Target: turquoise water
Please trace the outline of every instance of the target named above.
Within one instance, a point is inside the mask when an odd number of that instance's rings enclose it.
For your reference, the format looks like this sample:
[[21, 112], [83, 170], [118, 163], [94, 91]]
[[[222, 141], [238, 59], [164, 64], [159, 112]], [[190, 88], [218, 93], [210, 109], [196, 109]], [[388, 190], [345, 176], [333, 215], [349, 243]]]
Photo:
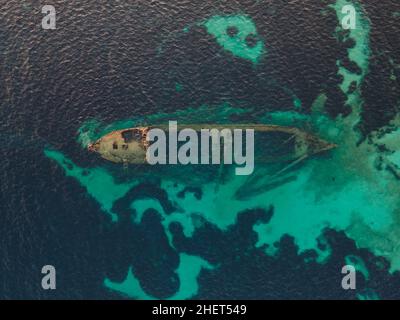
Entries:
[[[293, 237], [300, 253], [311, 249], [318, 253], [317, 262], [324, 263], [330, 257], [330, 248], [321, 249], [318, 244], [326, 228], [343, 231], [361, 248], [367, 248], [376, 255], [385, 257], [391, 264], [392, 272], [400, 270], [400, 255], [399, 186], [395, 176], [387, 171], [378, 171], [376, 164], [381, 156], [388, 165], [400, 168], [400, 151], [397, 143], [400, 132], [395, 130], [385, 135], [372, 134], [371, 140], [359, 144], [360, 134], [357, 129], [363, 105], [363, 101], [359, 89], [369, 69], [369, 42], [370, 22], [363, 14], [361, 5], [354, 1], [338, 0], [331, 10], [336, 10], [339, 26], [342, 16], [340, 8], [347, 3], [356, 4], [359, 28], [348, 35], [357, 43], [353, 48], [348, 50], [348, 57], [360, 67], [362, 74], [354, 74], [345, 69], [338, 59], [338, 73], [344, 77], [340, 87], [347, 98], [347, 104], [352, 108], [352, 114], [345, 118], [329, 119], [324, 112], [326, 96], [323, 92], [315, 99], [311, 114], [305, 115], [295, 111], [303, 106], [298, 98], [293, 102], [298, 109], [291, 111], [266, 113], [259, 119], [261, 123], [270, 123], [282, 125], [307, 125], [310, 131], [323, 138], [338, 144], [338, 148], [322, 157], [307, 159], [298, 170], [286, 175], [293, 178], [273, 189], [269, 188], [271, 177], [265, 173], [269, 170], [261, 165], [256, 168], [257, 183], [256, 192], [240, 201], [234, 196], [243, 185], [255, 183], [247, 177], [232, 176], [222, 181], [202, 181], [202, 196], [199, 200], [191, 193], [182, 198], [177, 195], [191, 182], [186, 176], [166, 176], [161, 179], [161, 187], [179, 210], [167, 215], [158, 200], [152, 198], [137, 200], [131, 203], [130, 208], [134, 213], [131, 223], [140, 224], [148, 209], [155, 209], [162, 218], [162, 225], [172, 248], [174, 239], [169, 228], [172, 223], [180, 224], [186, 237], [192, 237], [196, 229], [196, 217], [200, 216], [223, 232], [236, 223], [238, 214], [249, 209], [261, 208], [267, 210], [273, 205], [274, 215], [267, 224], [257, 223], [252, 227], [258, 239], [256, 246], [265, 249], [265, 255], [276, 255], [274, 244], [287, 234]], [[110, 223], [116, 222], [118, 218], [116, 213], [112, 211], [113, 204], [141, 181], [140, 174], [125, 181], [117, 180], [112, 172], [105, 167], [84, 168], [70, 160], [68, 156], [59, 151], [46, 149], [45, 155], [56, 162], [64, 171], [66, 175], [76, 180], [110, 217]], [[126, 119], [110, 124], [104, 124], [94, 119], [82, 125], [78, 133], [78, 140], [84, 153], [89, 143], [114, 130], [132, 127], [148, 123], [160, 123], [171, 118], [182, 123], [228, 122], [229, 114], [245, 113], [251, 111], [234, 108], [229, 104], [215, 106], [198, 106], [174, 113], [160, 113], [144, 118]], [[216, 15], [203, 22], [207, 32], [214, 36], [223, 51], [257, 65], [261, 59], [268, 59], [268, 44], [258, 38], [254, 46], [250, 48], [246, 43], [246, 37], [250, 34], [258, 36], [256, 25], [249, 16], [239, 14], [226, 16]], [[191, 256], [181, 253], [179, 266], [176, 270], [180, 283], [179, 290], [169, 299], [186, 299], [194, 296], [198, 291], [198, 276], [203, 269], [210, 270], [217, 268], [201, 257]], [[104, 286], [129, 297], [140, 299], [153, 299], [142, 288], [131, 267], [122, 283], [117, 283], [105, 278]], [[357, 257], [350, 256], [345, 260], [354, 264], [368, 281], [369, 273], [364, 262]], [[236, 26], [237, 34], [233, 36], [226, 35], [227, 26]], [[360, 299], [373, 299], [378, 297], [371, 292], [359, 295]], [[377, 144], [383, 144], [391, 151], [386, 154], [380, 154]], [[357, 89], [349, 94], [351, 82], [357, 83]], [[176, 84], [176, 91], [181, 91], [185, 84]], [[394, 120], [392, 126], [396, 129], [398, 120]]]
[[[251, 18], [244, 15], [236, 15], [232, 16], [214, 16], [207, 20], [204, 24], [208, 32], [213, 35], [218, 43], [223, 48], [238, 57], [252, 61], [253, 63], [257, 63], [265, 53], [265, 47], [262, 40], [257, 40], [253, 47], [249, 46], [246, 42], [246, 38], [251, 35], [257, 37], [257, 30], [255, 25]], [[226, 31], [229, 27], [235, 27], [237, 33], [233, 35], [229, 35]]]
[[[180, 286], [176, 294], [169, 298], [171, 300], [184, 300], [192, 297], [197, 293], [198, 289], [197, 277], [202, 269], [212, 269], [212, 266], [200, 257], [192, 256], [185, 254], [181, 254], [179, 267], [176, 270], [180, 282]], [[145, 293], [141, 287], [139, 282], [135, 276], [132, 269], [129, 269], [125, 280], [121, 283], [116, 283], [105, 278], [104, 285], [112, 290], [118, 291], [123, 294], [137, 299], [152, 300], [157, 299]]]

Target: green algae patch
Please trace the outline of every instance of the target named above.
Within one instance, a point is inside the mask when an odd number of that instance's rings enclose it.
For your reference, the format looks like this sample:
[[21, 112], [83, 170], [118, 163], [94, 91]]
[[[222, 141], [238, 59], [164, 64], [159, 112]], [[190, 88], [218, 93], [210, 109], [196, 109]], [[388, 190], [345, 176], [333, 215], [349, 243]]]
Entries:
[[82, 168], [78, 166], [60, 152], [55, 150], [45, 149], [44, 154], [49, 158], [55, 161], [64, 171], [67, 176], [75, 178], [101, 206], [102, 210], [109, 214], [113, 222], [117, 222], [117, 215], [112, 210], [113, 205], [116, 200], [121, 198], [137, 183], [117, 184], [114, 178], [106, 169], [100, 167], [96, 168]]
[[92, 119], [82, 124], [80, 128], [78, 130], [78, 135], [77, 140], [81, 147], [85, 149], [87, 148], [89, 144], [95, 141], [99, 138], [101, 133], [97, 132], [101, 124], [100, 122], [95, 119]]
[[253, 207], [261, 207], [267, 210], [268, 206], [260, 203], [259, 200], [255, 202], [249, 201], [242, 201], [235, 199], [235, 195], [239, 187], [245, 182], [246, 178], [240, 177], [235, 177], [228, 184], [206, 183], [202, 189], [203, 195], [201, 199], [196, 198], [193, 193], [187, 193], [183, 198], [178, 195], [186, 188], [186, 184], [179, 181], [166, 179], [161, 182], [161, 186], [168, 194], [168, 198], [178, 209], [172, 213], [166, 214], [158, 200], [154, 199], [142, 199], [133, 201], [130, 207], [136, 213], [133, 219], [133, 223], [139, 224], [147, 210], [152, 209], [156, 210], [160, 215], [162, 219], [162, 223], [171, 247], [173, 247], [173, 238], [169, 226], [173, 223], [179, 223], [182, 227], [183, 232], [186, 237], [191, 238], [196, 230], [196, 222], [199, 216], [216, 226], [221, 230], [227, 230], [228, 227], [236, 223], [237, 215], [241, 212]]
[[180, 83], [175, 83], [175, 88], [176, 92], [177, 92], [179, 93], [183, 91], [183, 85]]
[[128, 297], [140, 300], [154, 300], [157, 299], [145, 293], [140, 284], [139, 280], [134, 276], [133, 269], [129, 268], [127, 275], [124, 281], [120, 283], [114, 282], [107, 278], [103, 281], [104, 286], [111, 290], [116, 291]]
[[210, 18], [204, 24], [208, 33], [214, 36], [218, 44], [235, 56], [241, 58], [248, 60], [254, 63], [258, 63], [265, 51], [264, 43], [259, 39], [255, 25], [251, 18], [245, 15], [221, 16], [217, 15]]
[[[320, 253], [317, 240], [325, 228], [329, 228], [337, 230], [346, 230], [353, 222], [354, 216], [361, 220], [372, 229], [384, 230], [389, 227], [392, 221], [391, 212], [386, 206], [384, 199], [369, 200], [370, 192], [368, 183], [362, 179], [355, 179], [336, 191], [329, 190], [329, 187], [320, 186], [316, 188], [314, 180], [316, 172], [312, 168], [312, 163], [308, 168], [304, 168], [299, 174], [296, 181], [275, 189], [263, 195], [264, 201], [269, 201], [274, 207], [274, 214], [269, 224], [259, 224], [253, 227], [258, 236], [257, 247], [268, 246], [267, 254], [275, 254], [275, 247], [270, 246], [279, 240], [285, 233], [294, 237], [300, 252], [312, 249]], [[333, 170], [334, 164], [330, 161], [326, 161], [326, 183], [329, 184], [329, 170]], [[332, 171], [331, 179], [339, 177]], [[331, 185], [339, 186], [331, 183]]]
[[[152, 209], [156, 210], [161, 216], [162, 221], [161, 222], [163, 226], [167, 236], [170, 246], [174, 248], [173, 241], [173, 237], [171, 233], [169, 228], [170, 224], [175, 222], [180, 224], [186, 237], [192, 237], [195, 228], [192, 219], [192, 215], [185, 212], [173, 212], [167, 215], [158, 200], [154, 199], [140, 199], [132, 202], [130, 208], [135, 211], [136, 214], [133, 219], [133, 223], [140, 224], [142, 220], [143, 216], [147, 210]], [[171, 189], [167, 189], [171, 195], [172, 191]]]
[[311, 117], [309, 115], [303, 114], [293, 111], [277, 111], [273, 112], [270, 112], [261, 117], [261, 122], [267, 124], [279, 125], [284, 126], [291, 126], [303, 124], [311, 121]]
[[353, 255], [348, 255], [350, 256], [346, 256], [345, 259], [346, 265], [353, 265], [356, 270], [356, 271], [361, 273], [367, 281], [370, 279], [370, 275], [365, 263], [361, 257]]
[[176, 272], [178, 275], [180, 283], [179, 290], [170, 300], [180, 300], [192, 298], [194, 296], [198, 293], [199, 286], [198, 285], [198, 277], [203, 269], [210, 270], [215, 268], [202, 258], [197, 256], [193, 256], [182, 253], [180, 256], [180, 263]]
[[[180, 284], [178, 291], [171, 297], [166, 300], [182, 300], [191, 298], [197, 294], [199, 288], [197, 279], [201, 271], [204, 269], [212, 270], [214, 267], [200, 257], [188, 255], [184, 253], [180, 253], [180, 263], [178, 267], [175, 271], [178, 276]], [[111, 290], [116, 291], [128, 297], [136, 299], [147, 300], [151, 300], [158, 299], [145, 293], [141, 286], [139, 281], [135, 276], [132, 268], [129, 268], [128, 273], [125, 280], [120, 283], [114, 282], [107, 278], [104, 281], [104, 286]]]
[[340, 24], [345, 14], [342, 13], [342, 8], [346, 5], [352, 5], [356, 11], [356, 28], [348, 30], [350, 34], [342, 41], [344, 42], [349, 38], [353, 40], [355, 44], [354, 47], [347, 49], [348, 56], [349, 60], [355, 63], [361, 70], [360, 74], [350, 72], [350, 71], [345, 68], [340, 60], [337, 61], [338, 70], [338, 74], [342, 76], [343, 78], [340, 88], [347, 97], [347, 103], [353, 107], [358, 107], [356, 111], [360, 112], [360, 103], [356, 103], [360, 93], [356, 91], [349, 93], [352, 84], [355, 83], [358, 90], [361, 87], [362, 82], [369, 69], [369, 62], [371, 50], [370, 49], [370, 42], [369, 37], [371, 28], [369, 19], [363, 11], [361, 5], [358, 1], [342, 0], [337, 0], [335, 4], [330, 6], [335, 10], [339, 24], [337, 28], [337, 32], [341, 32], [342, 28]]
[[380, 300], [380, 298], [378, 294], [374, 291], [371, 289], [366, 289], [362, 291], [364, 292], [358, 293], [357, 294], [357, 299], [361, 301], [375, 301]]

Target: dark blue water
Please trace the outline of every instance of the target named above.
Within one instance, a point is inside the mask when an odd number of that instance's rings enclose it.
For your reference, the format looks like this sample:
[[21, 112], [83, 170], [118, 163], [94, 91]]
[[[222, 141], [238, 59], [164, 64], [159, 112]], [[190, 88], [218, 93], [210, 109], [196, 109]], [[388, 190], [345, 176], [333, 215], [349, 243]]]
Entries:
[[[170, 246], [158, 214], [147, 214], [139, 226], [128, 223], [128, 205], [141, 192], [156, 195], [166, 209], [169, 204], [162, 191], [151, 184], [129, 193], [116, 204], [120, 219], [118, 223], [111, 224], [98, 205], [74, 180], [66, 178], [63, 171], [43, 155], [43, 148], [47, 145], [57, 148], [85, 167], [95, 164], [97, 160], [83, 153], [76, 141], [77, 131], [84, 121], [96, 118], [107, 123], [122, 119], [227, 102], [244, 109], [255, 108], [252, 113], [232, 115], [230, 121], [253, 121], [269, 110], [293, 110], [293, 94], [302, 101], [302, 113], [308, 114], [316, 96], [323, 91], [328, 97], [326, 109], [331, 117], [351, 112], [339, 87], [341, 79], [337, 74], [336, 60], [346, 56], [346, 45], [339, 44], [333, 35], [337, 23], [334, 11], [321, 12], [331, 1], [261, 1], [208, 1], [200, 3], [182, 1], [124, 2], [116, 4], [106, 1], [52, 1], [58, 12], [57, 31], [43, 31], [40, 26], [42, 1], [21, 2], [0, 0], [0, 272], [0, 298], [55, 299], [94, 298], [107, 299], [122, 298], [104, 287], [104, 278], [122, 282], [129, 266], [133, 266], [144, 290], [152, 296], [166, 298], [174, 294], [179, 286], [175, 270], [179, 262], [178, 251], [200, 256], [221, 267], [212, 271], [202, 271], [198, 279], [199, 290], [195, 298], [203, 299], [328, 298], [355, 299], [357, 293], [373, 290], [383, 299], [399, 298], [400, 275], [388, 273], [388, 262], [356, 247], [343, 233], [327, 230], [325, 235], [333, 254], [325, 264], [306, 263], [305, 258], [315, 255], [312, 251], [299, 255], [293, 239], [288, 236], [281, 239], [277, 256], [271, 257], [255, 247], [257, 240], [251, 226], [258, 221], [267, 222], [273, 213], [257, 210], [240, 215], [237, 223], [224, 232], [205, 221], [192, 238], [186, 238], [179, 225], [172, 226], [175, 249]], [[393, 73], [399, 79], [400, 47], [398, 42], [399, 18], [392, 12], [400, 12], [400, 6], [396, 1], [383, 0], [378, 2], [363, 0], [364, 8], [371, 22], [371, 49], [373, 53], [370, 70], [363, 87], [364, 107], [362, 129], [365, 134], [386, 124], [398, 110], [400, 91], [399, 82], [388, 80]], [[194, 23], [215, 14], [230, 14], [243, 12], [251, 16], [265, 41], [269, 56], [256, 67], [246, 60], [220, 54], [221, 50], [204, 28]], [[347, 255], [357, 255], [365, 261], [372, 278], [367, 282], [359, 275], [357, 292], [342, 290], [340, 269]], [[40, 269], [48, 263], [57, 267], [57, 290], [49, 292], [42, 290]], [[181, 32], [188, 25], [192, 26], [189, 33]], [[176, 90], [176, 83], [182, 84], [182, 90]]]

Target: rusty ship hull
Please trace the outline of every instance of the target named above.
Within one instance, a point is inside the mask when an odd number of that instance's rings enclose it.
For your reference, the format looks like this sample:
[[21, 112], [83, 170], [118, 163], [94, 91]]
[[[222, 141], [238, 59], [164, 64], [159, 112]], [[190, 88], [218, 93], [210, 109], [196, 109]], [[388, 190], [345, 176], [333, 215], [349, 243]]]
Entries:
[[[328, 142], [314, 135], [294, 127], [289, 127], [274, 125], [250, 124], [191, 124], [177, 126], [178, 131], [184, 129], [191, 129], [199, 132], [203, 129], [214, 129], [221, 130], [226, 129], [235, 130], [240, 129], [244, 131], [248, 129], [254, 130], [255, 136], [255, 159], [256, 163], [286, 162], [296, 161], [300, 161], [306, 158], [336, 148], [335, 144]], [[160, 129], [168, 133], [169, 125], [159, 125], [157, 126], [148, 126], [124, 129], [113, 131], [107, 134], [88, 146], [89, 151], [98, 153], [103, 158], [114, 163], [135, 164], [147, 164], [146, 153], [149, 146], [150, 145], [146, 138], [150, 129]]]

